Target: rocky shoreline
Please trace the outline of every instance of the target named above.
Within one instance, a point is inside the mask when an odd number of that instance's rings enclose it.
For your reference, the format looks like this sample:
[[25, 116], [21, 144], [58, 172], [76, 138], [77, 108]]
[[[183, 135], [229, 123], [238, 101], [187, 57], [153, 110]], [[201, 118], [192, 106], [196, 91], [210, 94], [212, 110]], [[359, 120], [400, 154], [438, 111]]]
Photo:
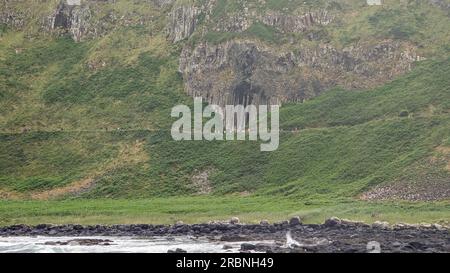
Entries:
[[[365, 223], [339, 219], [334, 217], [329, 219], [323, 224], [302, 224], [300, 218], [295, 217], [288, 221], [270, 224], [266, 220], [258, 224], [240, 224], [238, 219], [234, 218], [228, 222], [215, 222], [189, 225], [179, 222], [173, 225], [155, 225], [145, 224], [104, 226], [100, 225], [87, 226], [77, 225], [54, 225], [42, 224], [34, 226], [16, 225], [0, 227], [0, 236], [47, 236], [51, 237], [62, 236], [84, 237], [95, 236], [170, 237], [179, 236], [190, 236], [194, 238], [202, 238], [223, 243], [226, 250], [228, 242], [242, 242], [240, 252], [294, 253], [338, 252], [351, 253], [382, 252], [450, 252], [450, 233], [448, 227], [435, 224], [424, 224], [418, 225], [400, 224], [390, 225], [385, 222], [376, 222], [371, 225]], [[250, 243], [270, 240], [274, 243]]]

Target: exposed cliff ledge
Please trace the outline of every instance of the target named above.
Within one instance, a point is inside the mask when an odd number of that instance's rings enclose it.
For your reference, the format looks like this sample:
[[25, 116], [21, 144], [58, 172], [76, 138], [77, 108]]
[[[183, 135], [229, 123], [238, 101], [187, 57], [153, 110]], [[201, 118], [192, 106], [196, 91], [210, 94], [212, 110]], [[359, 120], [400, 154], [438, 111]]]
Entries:
[[[0, 23], [5, 24], [10, 27], [21, 30], [26, 30], [29, 25], [32, 30], [39, 29], [39, 31], [44, 33], [67, 34], [71, 36], [75, 42], [92, 39], [104, 35], [118, 27], [127, 26], [151, 25], [157, 16], [157, 12], [141, 12], [134, 10], [120, 9], [116, 9], [113, 4], [116, 0], [93, 0], [75, 1], [61, 0], [52, 7], [45, 7], [49, 9], [36, 11], [31, 8], [26, 9], [13, 2], [3, 1], [0, 13]], [[146, 4], [160, 11], [172, 4], [174, 0], [141, 0]], [[39, 25], [35, 25], [37, 21]]]
[[212, 45], [205, 43], [200, 44], [194, 48], [185, 48], [181, 55], [179, 69], [184, 78], [186, 90], [190, 95], [202, 96], [210, 103], [222, 105], [229, 104], [248, 104], [279, 103], [291, 101], [302, 101], [313, 97], [334, 86], [341, 86], [349, 89], [371, 87], [387, 81], [397, 75], [403, 73], [411, 68], [411, 64], [419, 58], [411, 48], [399, 42], [385, 41], [375, 45], [363, 45], [351, 47], [340, 50], [328, 45], [322, 45], [315, 47], [304, 46], [290, 52], [280, 52], [255, 41], [247, 41], [235, 40], [217, 45]]
[[167, 28], [168, 38], [173, 42], [177, 42], [184, 39], [189, 37], [194, 31], [197, 24], [197, 16], [200, 11], [198, 8], [193, 5], [182, 5], [176, 7], [169, 13], [168, 20]]
[[23, 27], [25, 20], [25, 16], [24, 14], [11, 12], [7, 10], [2, 10], [0, 16], [0, 24], [4, 24], [10, 26], [14, 28], [19, 28]]
[[233, 13], [226, 17], [219, 20], [213, 30], [220, 32], [242, 32], [248, 29], [254, 22], [260, 22], [264, 24], [275, 28], [282, 33], [299, 33], [307, 30], [314, 26], [324, 26], [330, 24], [334, 18], [328, 10], [321, 10], [313, 11], [300, 15], [288, 15], [278, 12], [271, 11], [261, 15], [257, 15], [247, 10], [244, 10], [237, 13]]
[[170, 5], [177, 0], [147, 0], [150, 2], [155, 5], [155, 6], [160, 8], [162, 7], [166, 7]]
[[7, 1], [3, 1], [0, 5], [0, 24], [4, 24], [9, 26], [13, 28], [22, 28], [24, 25], [26, 21], [26, 14], [30, 12], [25, 10], [21, 11], [16, 11], [10, 8], [9, 2]]
[[242, 32], [248, 29], [251, 25], [253, 21], [248, 15], [243, 12], [239, 13], [237, 13], [231, 14], [225, 18], [219, 21], [216, 26], [214, 26], [213, 30], [219, 32]]
[[270, 12], [261, 17], [261, 21], [265, 24], [274, 27], [283, 32], [302, 32], [316, 25], [320, 25], [322, 26], [330, 24], [333, 21], [334, 17], [329, 11], [325, 10], [319, 10], [317, 11], [312, 11], [299, 16], [292, 15], [288, 15], [277, 12]]
[[49, 17], [49, 26], [50, 30], [55, 30], [60, 31], [64, 33], [69, 33], [75, 41], [81, 41], [84, 36], [90, 36], [88, 35], [96, 36], [97, 32], [97, 28], [91, 26], [90, 24], [91, 12], [88, 6], [75, 5], [71, 5], [61, 2], [52, 16]]

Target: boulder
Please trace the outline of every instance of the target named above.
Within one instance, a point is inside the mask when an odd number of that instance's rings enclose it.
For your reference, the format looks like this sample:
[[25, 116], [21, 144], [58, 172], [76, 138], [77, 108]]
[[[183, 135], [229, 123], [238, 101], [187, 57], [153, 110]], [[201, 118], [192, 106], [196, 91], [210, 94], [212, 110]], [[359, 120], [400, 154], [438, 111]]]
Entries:
[[383, 230], [391, 229], [391, 228], [388, 222], [377, 221], [372, 224], [372, 228], [385, 229]]
[[439, 224], [436, 223], [432, 225], [433, 228], [437, 230], [442, 231], [446, 230], [447, 229], [443, 226]]
[[293, 217], [289, 220], [289, 224], [290, 226], [294, 226], [301, 225], [302, 224], [301, 220], [299, 216], [295, 216]]
[[342, 220], [337, 217], [332, 217], [328, 219], [327, 219], [324, 224], [327, 227], [333, 227], [338, 226], [342, 224]]
[[229, 222], [229, 223], [234, 225], [235, 224], [239, 224], [240, 222], [239, 218], [237, 217], [232, 217]]
[[255, 245], [248, 243], [245, 243], [241, 244], [241, 250], [246, 251], [250, 250], [254, 250], [256, 249], [256, 245]]
[[180, 248], [176, 248], [175, 250], [168, 250], [167, 253], [187, 253], [187, 251]]

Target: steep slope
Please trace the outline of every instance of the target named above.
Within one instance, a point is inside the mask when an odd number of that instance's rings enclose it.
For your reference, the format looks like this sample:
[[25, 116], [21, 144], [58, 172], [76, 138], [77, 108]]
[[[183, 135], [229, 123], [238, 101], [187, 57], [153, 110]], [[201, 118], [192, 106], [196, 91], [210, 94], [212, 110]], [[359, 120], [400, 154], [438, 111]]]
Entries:
[[[65, 1], [3, 1], [0, 52], [0, 195], [5, 198], [150, 197], [198, 194], [283, 195], [299, 197], [303, 200], [360, 198], [377, 199], [439, 200], [449, 198], [450, 178], [448, 169], [450, 81], [449, 39], [450, 35], [449, 12], [445, 1], [386, 1], [383, 7], [367, 7], [363, 1], [266, 1], [265, 6], [253, 1], [143, 1], [81, 1], [82, 6], [70, 5]], [[171, 125], [170, 108], [180, 103], [191, 104], [193, 94], [203, 95], [211, 103], [239, 103], [246, 97], [253, 102], [282, 102], [281, 121], [283, 130], [278, 151], [262, 154], [256, 142], [173, 142], [168, 131]]]
[[[282, 132], [279, 149], [271, 153], [261, 153], [257, 143], [247, 142], [173, 142], [168, 131], [153, 132], [149, 130], [32, 132], [2, 135], [2, 168], [1, 189], [12, 197], [45, 196], [45, 191], [78, 183], [84, 179], [94, 179], [87, 187], [67, 194], [86, 197], [144, 197], [202, 193], [202, 186], [197, 181], [201, 177], [213, 193], [270, 194], [294, 195], [306, 200], [319, 198], [334, 199], [358, 196], [375, 185], [400, 181], [415, 183], [420, 187], [425, 183], [434, 183], [435, 187], [423, 192], [413, 199], [447, 199], [449, 185], [448, 154], [442, 153], [450, 145], [449, 90], [450, 83], [447, 76], [450, 69], [450, 59], [442, 62], [431, 62], [418, 68], [414, 72], [383, 87], [374, 90], [348, 93], [337, 90], [302, 104], [285, 106], [281, 113], [282, 128], [289, 131]], [[311, 114], [312, 118], [298, 119], [290, 118], [306, 112]], [[365, 110], [368, 116], [355, 118], [355, 112]], [[344, 93], [347, 100], [341, 101], [337, 99]], [[62, 197], [68, 193], [63, 191], [61, 195], [51, 197]], [[372, 108], [379, 103], [385, 106]], [[291, 128], [307, 128], [298, 131]]]

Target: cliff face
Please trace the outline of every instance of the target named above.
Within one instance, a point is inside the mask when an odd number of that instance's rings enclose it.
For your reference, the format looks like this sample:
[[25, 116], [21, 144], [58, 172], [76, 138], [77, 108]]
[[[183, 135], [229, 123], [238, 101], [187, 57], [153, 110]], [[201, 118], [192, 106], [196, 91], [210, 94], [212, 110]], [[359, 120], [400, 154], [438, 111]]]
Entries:
[[[141, 14], [134, 12], [119, 13], [115, 9], [114, 0], [91, 0], [89, 1], [82, 1], [80, 5], [71, 5], [69, 2], [61, 1], [53, 12], [49, 15], [43, 21], [42, 29], [49, 32], [57, 33], [58, 35], [69, 34], [75, 42], [98, 38], [110, 32], [119, 27], [146, 25], [150, 24], [154, 18], [145, 14]], [[158, 7], [162, 8], [172, 3], [168, 0], [146, 0], [145, 2], [149, 8], [154, 7]]]
[[180, 59], [180, 71], [183, 75], [187, 91], [190, 95], [202, 96], [212, 103], [223, 105], [228, 104], [271, 103], [273, 104], [292, 101], [296, 102], [311, 98], [332, 87], [339, 86], [349, 89], [369, 87], [379, 82], [384, 82], [410, 69], [412, 63], [418, 59], [417, 55], [399, 42], [387, 41], [374, 45], [364, 45], [346, 48], [340, 50], [325, 44], [312, 47], [308, 46], [301, 47], [294, 51], [281, 52], [255, 41], [232, 40], [218, 45], [203, 43], [193, 48], [187, 47], [183, 50]]
[[189, 37], [194, 31], [197, 24], [197, 15], [200, 13], [198, 8], [193, 5], [183, 5], [175, 8], [169, 13], [168, 18], [167, 30], [168, 34], [168, 38], [173, 42], [177, 42], [184, 39]]
[[47, 26], [50, 30], [55, 31], [59, 31], [63, 33], [69, 33], [72, 38], [77, 42], [81, 41], [85, 37], [92, 36], [96, 36], [98, 31], [95, 27], [91, 25], [91, 12], [88, 6], [74, 5], [70, 5], [63, 2], [58, 5], [58, 6], [55, 12], [48, 18]]
[[314, 11], [308, 12], [304, 14], [296, 16], [292, 15], [288, 15], [277, 12], [270, 12], [261, 17], [261, 20], [264, 24], [275, 27], [277, 29], [283, 32], [288, 32], [299, 33], [304, 31], [315, 26], [325, 26], [329, 24], [333, 21], [334, 17], [329, 11], [325, 10]]
[[26, 21], [26, 17], [29, 12], [29, 10], [21, 10], [17, 11], [10, 8], [10, 5], [8, 1], [4, 0], [3, 1], [0, 6], [0, 24], [3, 24], [11, 27], [17, 29], [19, 29], [23, 27]]
[[[414, 62], [421, 59], [416, 52], [415, 46], [408, 42], [389, 39], [367, 42], [362, 41], [342, 48], [334, 46], [327, 41], [327, 27], [332, 24], [338, 25], [342, 23], [343, 12], [338, 4], [317, 8], [301, 9], [291, 14], [285, 11], [267, 10], [263, 12], [245, 1], [240, 8], [217, 17], [215, 8], [217, 1], [206, 1], [205, 5], [197, 7], [193, 4], [174, 8], [169, 14], [168, 27], [170, 40], [175, 43], [190, 37], [196, 32], [202, 35], [212, 32], [218, 35], [230, 35], [232, 38], [218, 44], [206, 41], [193, 45], [189, 43], [184, 45], [179, 62], [179, 70], [183, 76], [186, 92], [193, 96], [201, 96], [210, 103], [222, 105], [227, 104], [280, 104], [284, 102], [300, 102], [316, 96], [329, 89], [338, 86], [348, 89], [367, 88], [381, 84], [411, 69]], [[256, 24], [270, 28], [287, 38], [288, 49], [279, 50], [286, 44], [272, 45], [253, 38], [241, 38]], [[306, 40], [316, 42], [295, 44], [293, 35], [303, 35]], [[204, 25], [198, 23], [201, 17]], [[325, 40], [320, 37], [325, 32]]]

